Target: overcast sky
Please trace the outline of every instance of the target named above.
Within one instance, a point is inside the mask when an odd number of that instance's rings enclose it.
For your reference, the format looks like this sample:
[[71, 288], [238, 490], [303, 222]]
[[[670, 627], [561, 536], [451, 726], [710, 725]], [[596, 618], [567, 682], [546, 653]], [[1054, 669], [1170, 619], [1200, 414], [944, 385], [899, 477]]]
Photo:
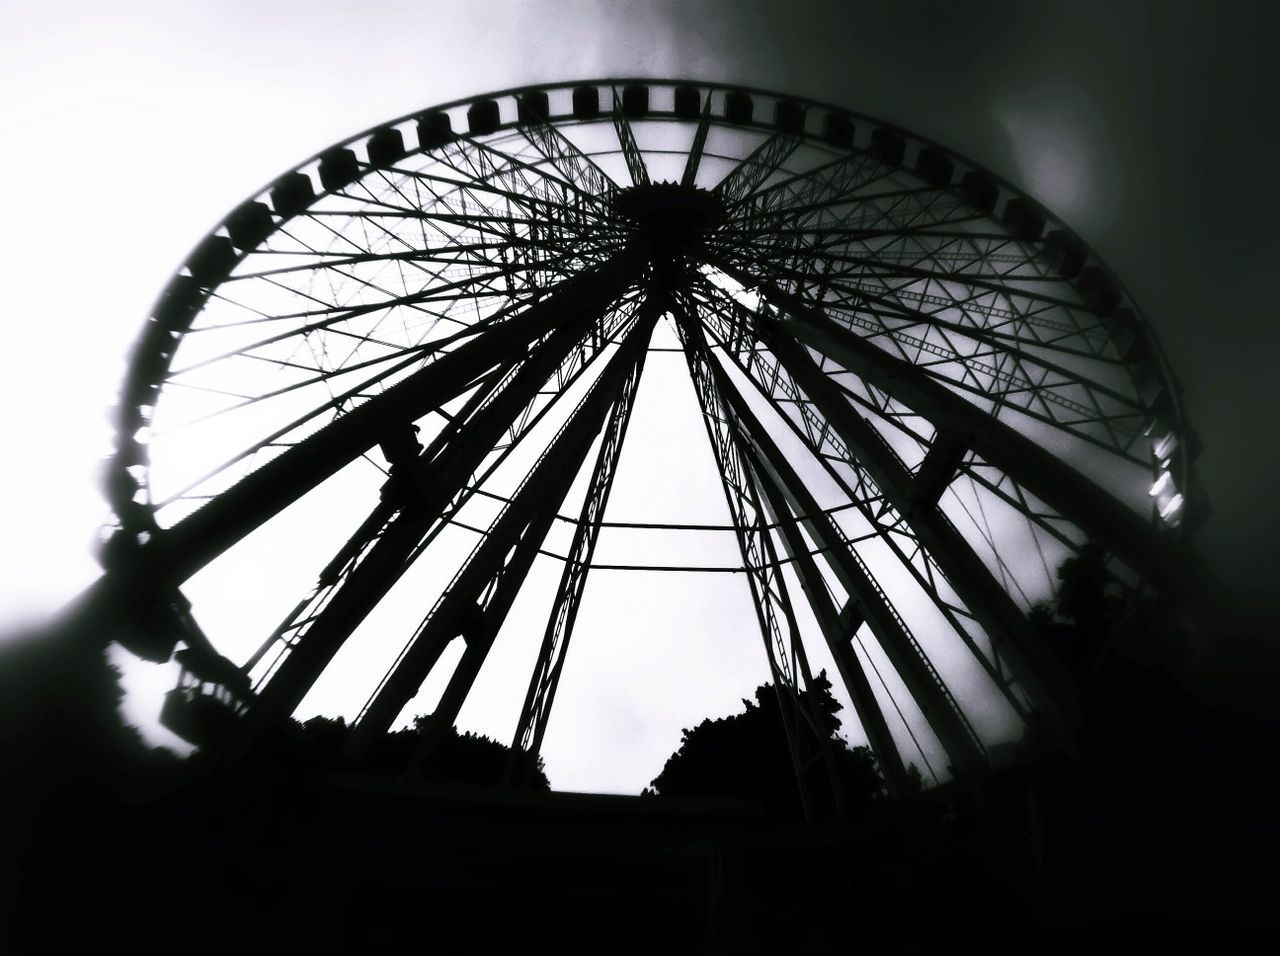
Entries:
[[104, 512], [95, 477], [110, 440], [105, 418], [127, 349], [156, 293], [193, 244], [229, 209], [281, 171], [335, 140], [394, 116], [456, 97], [535, 81], [617, 75], [690, 76], [771, 88], [841, 103], [936, 139], [1022, 185], [1074, 226], [1117, 271], [1159, 331], [1206, 449], [1198, 467], [1215, 511], [1197, 541], [1202, 553], [1238, 606], [1267, 609], [1276, 576], [1274, 351], [1279, 337], [1271, 288], [1277, 265], [1279, 200], [1269, 184], [1277, 146], [1273, 41], [1277, 21], [1249, 4], [1102, 3], [1090, 4], [583, 2], [222, 2], [214, 3], [6, 3], [0, 6], [0, 167], [6, 347], [0, 353], [0, 418], [5, 450], [0, 507], [0, 629], [15, 629], [58, 608], [97, 575], [88, 548]]

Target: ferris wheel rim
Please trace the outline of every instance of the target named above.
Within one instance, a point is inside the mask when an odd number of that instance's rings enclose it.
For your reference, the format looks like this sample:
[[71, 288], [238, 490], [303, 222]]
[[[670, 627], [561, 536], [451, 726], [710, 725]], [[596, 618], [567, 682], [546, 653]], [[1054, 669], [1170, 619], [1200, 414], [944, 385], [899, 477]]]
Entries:
[[[545, 112], [531, 120], [525, 114], [527, 97], [589, 88], [598, 93], [612, 91], [617, 100], [618, 92], [642, 86], [646, 103], [651, 87], [674, 91], [693, 89], [699, 102], [706, 102], [705, 122], [724, 128], [748, 129], [757, 133], [787, 134], [829, 150], [835, 157], [867, 153], [867, 147], [853, 145], [852, 127], [845, 142], [843, 135], [835, 137], [806, 119], [824, 110], [823, 120], [829, 127], [832, 116], [845, 123], [870, 123], [875, 133], [886, 132], [887, 136], [907, 143], [918, 160], [922, 150], [935, 150], [956, 167], [954, 172], [970, 171], [986, 177], [994, 190], [987, 208], [978, 210], [977, 215], [999, 225], [997, 206], [1003, 203], [1006, 209], [1015, 200], [1023, 202], [1030, 215], [1041, 217], [1035, 236], [1039, 237], [1050, 227], [1059, 227], [1066, 242], [1078, 245], [1081, 261], [1070, 275], [1061, 276], [1061, 281], [1078, 292], [1084, 268], [1094, 268], [1102, 283], [1108, 283], [1115, 301], [1106, 313], [1124, 307], [1145, 336], [1144, 343], [1150, 346], [1172, 411], [1166, 424], [1184, 441], [1187, 433], [1180, 396], [1156, 338], [1151, 332], [1149, 324], [1119, 280], [1069, 227], [1033, 198], [960, 154], [923, 137], [856, 112], [831, 105], [760, 89], [690, 80], [661, 80], [621, 78], [610, 80], [571, 81], [521, 87], [468, 97], [411, 113], [390, 122], [379, 124], [319, 151], [251, 195], [197, 245], [183, 267], [170, 282], [153, 308], [147, 331], [131, 361], [125, 387], [126, 398], [137, 391], [163, 400], [163, 375], [151, 393], [139, 385], [151, 387], [141, 379], [153, 374], [157, 364], [164, 367], [164, 376], [172, 369], [169, 364], [185, 336], [192, 331], [191, 321], [202, 312], [209, 297], [227, 281], [239, 263], [262, 248], [267, 241], [296, 217], [310, 215], [310, 210], [323, 198], [342, 192], [344, 186], [328, 187], [321, 163], [356, 145], [367, 151], [375, 138], [398, 130], [409, 122], [433, 116], [450, 116], [449, 111], [473, 110], [483, 105], [492, 106], [493, 114], [481, 124], [484, 129], [474, 129], [468, 117], [468, 131], [451, 134], [450, 142], [463, 141], [482, 146], [503, 142], [502, 136], [537, 122], [569, 128], [585, 122], [608, 123], [610, 112], [607, 107], [585, 120], [576, 113], [554, 113]], [[118, 473], [141, 467], [148, 483], [151, 475], [146, 443], [135, 438], [157, 403], [122, 401], [118, 428], [120, 447], [111, 465]], [[229, 230], [231, 217], [256, 205], [266, 210], [270, 229], [255, 241], [243, 246]], [[274, 190], [290, 176], [308, 179], [311, 199], [294, 211], [279, 211]], [[749, 98], [747, 120], [731, 118], [730, 96], [764, 97], [774, 103], [773, 122], [760, 119], [750, 112]], [[233, 251], [233, 261], [222, 270], [214, 269], [213, 274], [198, 275], [197, 259], [211, 242]], [[593, 264], [606, 272], [617, 259], [637, 256], [635, 248], [614, 236], [605, 239], [614, 240], [612, 257], [607, 240], [597, 251], [600, 256]], [[587, 260], [567, 262], [549, 291], [550, 295], [580, 277], [593, 275]], [[679, 122], [691, 128], [699, 119], [681, 112], [674, 106], [669, 110], [653, 110], [646, 108], [636, 119]], [[712, 257], [701, 262], [723, 275], [733, 273], [731, 248], [718, 254], [730, 257], [717, 264]], [[512, 310], [545, 300], [537, 289], [512, 300]], [[800, 109], [801, 123], [797, 128], [792, 121], [782, 123], [780, 107], [785, 103]], [[158, 530], [162, 539], [166, 533], [154, 524], [155, 505], [148, 499], [148, 515], [153, 522], [141, 532], [147, 539]], [[1179, 487], [1190, 488], [1190, 462], [1185, 455], [1178, 461], [1182, 472]], [[379, 168], [394, 168], [395, 161], [383, 166], [370, 157], [368, 161], [360, 160], [362, 177]], [[777, 292], [772, 279], [760, 279], [757, 285], [762, 298]], [[639, 288], [634, 274], [617, 289], [621, 297]], [[801, 511], [795, 521], [828, 515], [827, 511]], [[410, 156], [429, 152], [434, 148], [423, 143], [418, 147], [402, 151]], [[891, 164], [913, 174], [923, 175], [918, 167], [908, 169], [901, 159]], [[712, 97], [720, 96], [720, 113], [712, 113]], [[642, 156], [659, 152], [632, 145]], [[718, 157], [748, 162], [747, 155]], [[958, 188], [949, 171], [947, 189]], [[627, 152], [622, 143], [609, 156]], [[735, 522], [724, 530], [740, 530], [742, 524]], [[994, 421], [1000, 408], [985, 413]], [[506, 119], [499, 110], [499, 101], [505, 104]], [[620, 191], [638, 188], [638, 183], [628, 188], [618, 184]], [[1039, 243], [1044, 240], [1032, 237], [1027, 243]], [[815, 305], [821, 310], [823, 303], [820, 296]], [[321, 432], [330, 428], [330, 423], [321, 426]], [[812, 285], [816, 280], [811, 277], [805, 280]], [[418, 371], [432, 371], [434, 365]], [[709, 151], [706, 156], [719, 155]]]
[[[518, 99], [526, 94], [589, 88], [618, 91], [629, 86], [696, 89], [700, 95], [740, 93], [798, 105], [806, 115], [814, 109], [886, 130], [920, 146], [936, 149], [963, 167], [982, 172], [1004, 194], [1027, 203], [1044, 220], [1044, 234], [1052, 227], [1064, 233], [1064, 239], [1083, 251], [1084, 262], [1097, 269], [1140, 331], [1144, 347], [1156, 362], [1168, 404], [1167, 426], [1184, 446], [1198, 441], [1186, 421], [1181, 392], [1158, 337], [1140, 306], [1111, 267], [1059, 216], [1020, 187], [952, 148], [876, 116], [825, 101], [762, 88], [695, 78], [630, 77], [579, 79], [525, 85], [466, 96], [421, 109], [369, 127], [319, 150], [268, 182], [233, 207], [233, 212], [269, 198], [272, 189], [285, 178], [307, 170], [333, 151], [366, 142], [380, 131], [392, 129], [426, 116], [505, 98], [515, 104], [515, 116], [502, 119], [484, 134], [514, 130], [524, 123]], [[227, 230], [227, 218], [197, 242], [151, 308], [150, 317], [129, 359], [116, 418], [117, 448], [107, 467], [108, 484], [124, 479], [123, 473], [139, 465], [149, 475], [148, 449], [134, 437], [146, 426], [145, 402], [129, 402], [129, 394], [147, 391], [137, 370], [171, 358], [184, 330], [158, 318], [172, 307], [174, 298], [190, 296], [186, 291], [175, 294], [172, 284], [189, 277], [182, 272], [204, 244]], [[761, 119], [758, 110], [747, 120], [730, 120], [722, 106], [721, 114], [710, 119], [720, 126], [764, 130], [778, 130], [776, 119]], [[1199, 491], [1192, 476], [1190, 456], [1180, 458], [1177, 487]], [[693, 120], [673, 110], [646, 110], [646, 119], [689, 123]], [[795, 133], [810, 141], [823, 139], [821, 132], [803, 127]], [[546, 116], [548, 123], [579, 120], [573, 112]], [[312, 176], [316, 201], [333, 192]], [[299, 213], [282, 214], [272, 233]], [[187, 316], [194, 317], [203, 307], [205, 299], [202, 295]], [[252, 253], [256, 247], [238, 250], [237, 260]], [[1074, 287], [1078, 281], [1079, 272], [1068, 281]]]

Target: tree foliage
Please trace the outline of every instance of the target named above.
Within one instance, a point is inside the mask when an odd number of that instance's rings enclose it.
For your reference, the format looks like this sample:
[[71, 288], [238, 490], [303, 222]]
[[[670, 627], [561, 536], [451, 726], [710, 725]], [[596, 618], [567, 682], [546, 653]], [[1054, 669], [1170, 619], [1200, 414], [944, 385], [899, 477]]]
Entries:
[[[411, 762], [429, 725], [429, 716], [417, 716], [412, 727], [388, 733], [376, 742], [365, 757], [357, 761], [346, 760], [341, 753], [350, 729], [341, 718], [314, 717], [303, 724], [301, 730], [313, 757], [327, 766], [348, 771], [400, 775]], [[510, 748], [488, 737], [468, 732], [460, 734], [451, 727], [429, 758], [423, 761], [417, 771], [419, 778], [433, 783], [495, 786], [502, 784]], [[529, 789], [547, 791], [550, 787], [542, 759], [538, 758], [536, 765], [526, 769]]]
[[[778, 694], [770, 683], [759, 685], [752, 700], [743, 698], [744, 712], [724, 717], [705, 719], [692, 729], [684, 729], [680, 748], [667, 760], [660, 774], [652, 782], [652, 793], [663, 796], [740, 798], [755, 801], [775, 815], [797, 817], [802, 811], [790, 750], [782, 722]], [[845, 801], [853, 809], [885, 796], [885, 786], [869, 747], [852, 747], [838, 735], [840, 704], [831, 693], [831, 683], [824, 672], [816, 677], [810, 690], [800, 693], [800, 707], [808, 707], [811, 694], [821, 738], [805, 723], [799, 728], [805, 751], [817, 754], [820, 740], [825, 740], [831, 749]], [[824, 778], [820, 767], [811, 774], [816, 783]], [[815, 797], [824, 791], [815, 785]]]

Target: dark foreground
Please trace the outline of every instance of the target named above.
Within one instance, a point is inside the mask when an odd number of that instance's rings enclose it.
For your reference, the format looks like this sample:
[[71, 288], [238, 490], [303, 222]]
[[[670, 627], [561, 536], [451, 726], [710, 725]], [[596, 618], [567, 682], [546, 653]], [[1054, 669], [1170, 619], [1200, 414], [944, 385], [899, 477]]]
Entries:
[[1046, 753], [979, 786], [936, 790], [901, 805], [876, 800], [848, 820], [808, 826], [774, 816], [746, 802], [538, 793], [405, 781], [388, 774], [334, 773], [281, 744], [227, 770], [104, 745], [76, 716], [76, 696], [47, 703], [39, 722], [5, 729], [9, 776], [5, 779], [3, 952], [211, 952], [919, 952], [955, 949], [1062, 951], [1095, 946], [1242, 942], [1280, 927], [1275, 899], [1280, 825], [1266, 780], [1276, 736], [1226, 701], [1189, 693], [1146, 665], [1120, 660], [1096, 677], [1090, 691], [1092, 722], [1082, 753]]

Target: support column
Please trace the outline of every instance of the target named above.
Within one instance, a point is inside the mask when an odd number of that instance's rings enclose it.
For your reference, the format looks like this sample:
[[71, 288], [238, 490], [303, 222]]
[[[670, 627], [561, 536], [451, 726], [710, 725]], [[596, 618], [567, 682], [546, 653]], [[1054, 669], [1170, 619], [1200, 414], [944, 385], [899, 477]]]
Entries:
[[983, 459], [996, 466], [1087, 533], [1096, 542], [1120, 556], [1138, 572], [1173, 593], [1201, 590], [1183, 564], [1147, 521], [1093, 482], [1066, 466], [1041, 445], [963, 399], [915, 365], [895, 357], [844, 328], [805, 300], [768, 284], [756, 283], [735, 268], [729, 273], [759, 289], [767, 300], [787, 314], [773, 324], [778, 334], [790, 336], [829, 357], [958, 438]]
[[354, 757], [366, 752], [376, 738], [387, 730], [417, 690], [452, 638], [462, 633], [468, 646], [433, 716], [432, 743], [452, 724], [561, 503], [602, 425], [607, 411], [647, 343], [652, 327], [652, 316], [638, 322], [528, 476], [432, 610], [425, 623], [358, 718], [347, 749]]
[[906, 768], [881, 709], [854, 649], [853, 637], [864, 621], [855, 602], [850, 601], [843, 612], [837, 610], [821, 573], [795, 518], [783, 509], [783, 495], [776, 485], [766, 479], [762, 484], [772, 517], [782, 534], [784, 543], [852, 703], [892, 796], [901, 797], [909, 791]]
[[333, 596], [303, 634], [296, 635], [297, 645], [261, 692], [250, 711], [245, 730], [249, 740], [272, 723], [290, 715], [348, 637], [402, 575], [420, 542], [496, 443], [528, 407], [551, 374], [581, 340], [611, 300], [598, 302], [595, 313], [580, 307], [557, 327], [487, 400], [481, 400], [465, 426], [450, 428], [448, 438], [429, 447], [410, 474], [398, 477], [398, 484], [410, 486], [398, 514], [391, 518], [372, 545], [345, 575]]
[[[985, 750], [963, 712], [918, 642], [833, 519], [825, 512], [719, 365], [713, 367], [721, 396], [737, 423], [739, 431], [768, 493], [778, 496], [774, 509], [786, 515], [789, 507], [805, 522], [843, 586], [850, 595], [860, 616], [864, 618], [946, 750], [954, 772], [958, 775], [986, 768]], [[807, 555], [802, 537], [799, 542]]]
[[838, 385], [821, 370], [803, 347], [779, 328], [760, 330], [769, 348], [876, 483], [883, 495], [906, 521], [999, 650], [1050, 730], [1062, 740], [1073, 741], [1078, 717], [1077, 695], [1061, 666], [1033, 630], [1026, 617], [991, 574], [969, 544], [935, 504], [913, 499], [911, 475], [880, 437], [843, 396]]
[[141, 563], [154, 575], [178, 585], [210, 561], [373, 446], [388, 422], [413, 422], [464, 392], [505, 357], [522, 355], [529, 345], [571, 317], [596, 315], [637, 280], [647, 260], [643, 250], [629, 247], [601, 266], [564, 282], [543, 299], [501, 322], [488, 321], [485, 330], [381, 394], [370, 399], [264, 465], [157, 537], [141, 554]]
[[[533, 673], [512, 740], [505, 777], [508, 783], [524, 782], [517, 779], [526, 766], [531, 766], [539, 754], [586, 581], [600, 528], [645, 362], [646, 351], [642, 349], [612, 409], [567, 557]], [[656, 307], [650, 299], [644, 307], [655, 312], [649, 321], [656, 321]]]

